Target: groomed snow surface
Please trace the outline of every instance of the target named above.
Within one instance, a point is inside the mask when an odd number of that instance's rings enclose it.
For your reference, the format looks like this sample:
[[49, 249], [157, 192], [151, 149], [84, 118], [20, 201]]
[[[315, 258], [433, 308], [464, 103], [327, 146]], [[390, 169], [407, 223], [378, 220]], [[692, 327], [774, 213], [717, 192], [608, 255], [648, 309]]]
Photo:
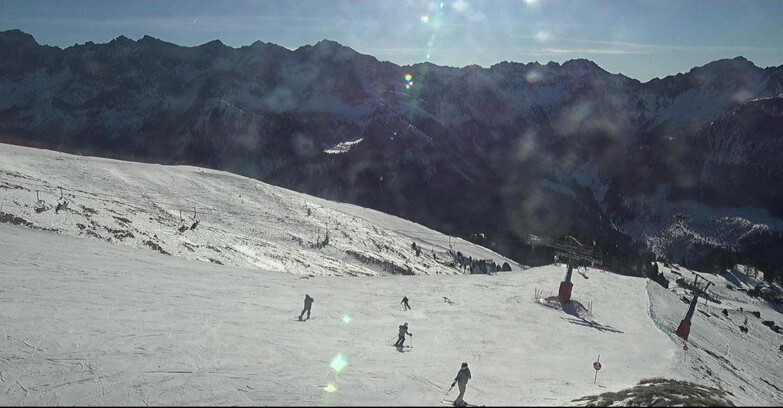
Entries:
[[[778, 350], [782, 337], [762, 324], [762, 319], [781, 323], [780, 314], [765, 303], [735, 289], [756, 283], [739, 271], [727, 276], [702, 275], [716, 284], [709, 289], [723, 304], [699, 302], [685, 354], [682, 340], [672, 334], [689, 307], [679, 297], [691, 295], [673, 283], [678, 273], [691, 282], [696, 271], [659, 266], [672, 282], [669, 291], [646, 279], [626, 277], [595, 269], [574, 275], [573, 298], [592, 309], [592, 315], [577, 316], [542, 305], [534, 296], [543, 289], [543, 297], [555, 294], [566, 268], [553, 265], [492, 275], [435, 274], [429, 275], [325, 276], [246, 265], [220, 265], [191, 257], [166, 255], [142, 246], [74, 234], [60, 222], [56, 232], [0, 223], [0, 405], [386, 405], [439, 406], [462, 362], [469, 363], [473, 376], [464, 399], [487, 406], [574, 405], [573, 398], [630, 388], [645, 378], [659, 377], [686, 380], [727, 390], [736, 405], [778, 405], [783, 398], [781, 359]], [[410, 236], [388, 231], [398, 220], [368, 210], [362, 219], [375, 231], [367, 240], [386, 236], [390, 247], [408, 247]], [[47, 226], [7, 198], [21, 190], [1, 187], [3, 213], [26, 218], [40, 229]], [[21, 158], [10, 165], [6, 155], [0, 163], [1, 186], [11, 185], [10, 176], [41, 183], [22, 171]], [[123, 163], [134, 174], [148, 174], [151, 181], [161, 179], [155, 172], [172, 172], [170, 167]], [[393, 346], [398, 326], [407, 321], [413, 336], [400, 353]], [[305, 292], [315, 299], [310, 320], [298, 322]], [[64, 156], [73, 170], [83, 163], [112, 161]], [[25, 154], [34, 161], [57, 154], [26, 149]], [[593, 363], [600, 353], [602, 368], [594, 385]], [[413, 310], [403, 311], [399, 300], [407, 295]], [[89, 193], [86, 180], [69, 188]], [[279, 229], [283, 229], [292, 218], [280, 217]], [[748, 317], [748, 334], [737, 328]], [[318, 262], [317, 252], [308, 252], [308, 261]], [[137, 214], [153, 211], [138, 203]], [[232, 180], [234, 176], [224, 174], [214, 179]]]

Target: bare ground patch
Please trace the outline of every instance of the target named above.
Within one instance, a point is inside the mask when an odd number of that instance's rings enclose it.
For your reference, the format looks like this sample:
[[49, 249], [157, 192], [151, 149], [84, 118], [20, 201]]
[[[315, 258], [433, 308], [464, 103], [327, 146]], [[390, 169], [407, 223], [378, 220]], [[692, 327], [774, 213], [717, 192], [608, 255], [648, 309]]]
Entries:
[[587, 407], [629, 406], [735, 406], [727, 397], [730, 393], [723, 390], [689, 382], [676, 380], [669, 380], [661, 378], [654, 378], [641, 380], [637, 386], [616, 392], [609, 392], [592, 396], [585, 396], [571, 401]]

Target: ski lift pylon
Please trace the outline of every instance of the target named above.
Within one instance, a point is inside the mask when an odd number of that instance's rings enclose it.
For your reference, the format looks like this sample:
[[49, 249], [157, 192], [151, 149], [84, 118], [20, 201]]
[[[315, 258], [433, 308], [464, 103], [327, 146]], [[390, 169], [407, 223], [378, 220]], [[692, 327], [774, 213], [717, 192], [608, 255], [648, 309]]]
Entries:
[[194, 213], [192, 218], [193, 222], [191, 226], [190, 225], [190, 230], [194, 230], [198, 225], [199, 224], [199, 220], [197, 220], [197, 210], [195, 206], [194, 207]]
[[187, 230], [188, 230], [188, 228], [184, 223], [182, 216], [182, 211], [180, 207], [179, 212], [180, 227], [178, 229], [178, 231], [181, 233]]
[[62, 189], [62, 187], [59, 187], [61, 195], [58, 199], [58, 203], [56, 208], [55, 211], [57, 214], [61, 210], [67, 209], [68, 203], [68, 201], [64, 196]]
[[37, 199], [34, 206], [34, 209], [38, 214], [47, 210], [46, 204], [44, 200], [40, 199], [39, 192], [40, 191], [36, 190], [36, 197]]

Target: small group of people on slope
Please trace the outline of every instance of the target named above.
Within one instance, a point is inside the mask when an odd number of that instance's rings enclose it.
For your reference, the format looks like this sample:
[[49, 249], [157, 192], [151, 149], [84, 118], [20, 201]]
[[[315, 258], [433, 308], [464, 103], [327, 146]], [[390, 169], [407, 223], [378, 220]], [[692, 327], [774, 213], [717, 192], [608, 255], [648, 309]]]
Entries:
[[[454, 380], [449, 391], [457, 384], [460, 392], [454, 403], [455, 406], [465, 406], [466, 404], [463, 399], [465, 392], [468, 380], [471, 379], [471, 373], [468, 367], [468, 364], [463, 362], [461, 367]], [[402, 349], [405, 341], [406, 334], [412, 338], [413, 333], [408, 331], [408, 324], [406, 321], [404, 324], [399, 326], [398, 340], [394, 343], [398, 349]], [[301, 321], [306, 312], [308, 320], [310, 317], [312, 304], [315, 300], [306, 293], [304, 301], [304, 308], [298, 317]], [[409, 299], [405, 295], [400, 303], [404, 305], [404, 310], [410, 310]]]

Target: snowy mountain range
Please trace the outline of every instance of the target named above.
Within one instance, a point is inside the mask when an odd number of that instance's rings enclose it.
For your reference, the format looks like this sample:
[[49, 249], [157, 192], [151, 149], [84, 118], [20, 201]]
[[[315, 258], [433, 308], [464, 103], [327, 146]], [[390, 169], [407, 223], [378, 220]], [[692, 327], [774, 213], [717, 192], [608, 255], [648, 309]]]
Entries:
[[[566, 272], [563, 264], [526, 268], [482, 247], [388, 214], [344, 203], [332, 202], [222, 171], [193, 167], [137, 163], [0, 144], [0, 392], [0, 405], [131, 405], [446, 406], [458, 391], [449, 387], [462, 361], [473, 371], [464, 399], [474, 404], [493, 406], [605, 406], [704, 405], [777, 406], [783, 395], [781, 305], [761, 298], [754, 291], [783, 292], [778, 284], [767, 285], [758, 270], [738, 265], [719, 275], [706, 274], [677, 265], [655, 264], [668, 288], [645, 278], [618, 275], [611, 270], [580, 268], [573, 275], [573, 308], [556, 307], [551, 300]], [[509, 262], [512, 271], [472, 275], [450, 265], [454, 260], [452, 249], [472, 258]], [[689, 288], [695, 280], [713, 283], [696, 305], [687, 342], [674, 334], [694, 295]], [[403, 321], [413, 334], [399, 350], [391, 346]], [[310, 320], [298, 321], [305, 292], [315, 299]], [[403, 310], [399, 299], [408, 296], [412, 310]]]
[[744, 263], [781, 271], [783, 184], [783, 158], [780, 154], [783, 67], [760, 68], [742, 57], [716, 61], [685, 73], [643, 83], [619, 74], [608, 73], [587, 59], [548, 64], [503, 62], [489, 67], [396, 66], [327, 40], [293, 50], [262, 42], [235, 49], [214, 41], [195, 47], [182, 47], [147, 36], [135, 41], [121, 36], [106, 44], [85, 43], [64, 49], [39, 45], [31, 36], [15, 29], [0, 34], [0, 141], [147, 162], [196, 165], [231, 172], [328, 199], [348, 202], [393, 214], [454, 235], [488, 237], [485, 244], [518, 261], [529, 257], [524, 248], [528, 234], [556, 237], [568, 234], [591, 238], [603, 249], [640, 243], [662, 258], [706, 269], [719, 254], [732, 253]]

